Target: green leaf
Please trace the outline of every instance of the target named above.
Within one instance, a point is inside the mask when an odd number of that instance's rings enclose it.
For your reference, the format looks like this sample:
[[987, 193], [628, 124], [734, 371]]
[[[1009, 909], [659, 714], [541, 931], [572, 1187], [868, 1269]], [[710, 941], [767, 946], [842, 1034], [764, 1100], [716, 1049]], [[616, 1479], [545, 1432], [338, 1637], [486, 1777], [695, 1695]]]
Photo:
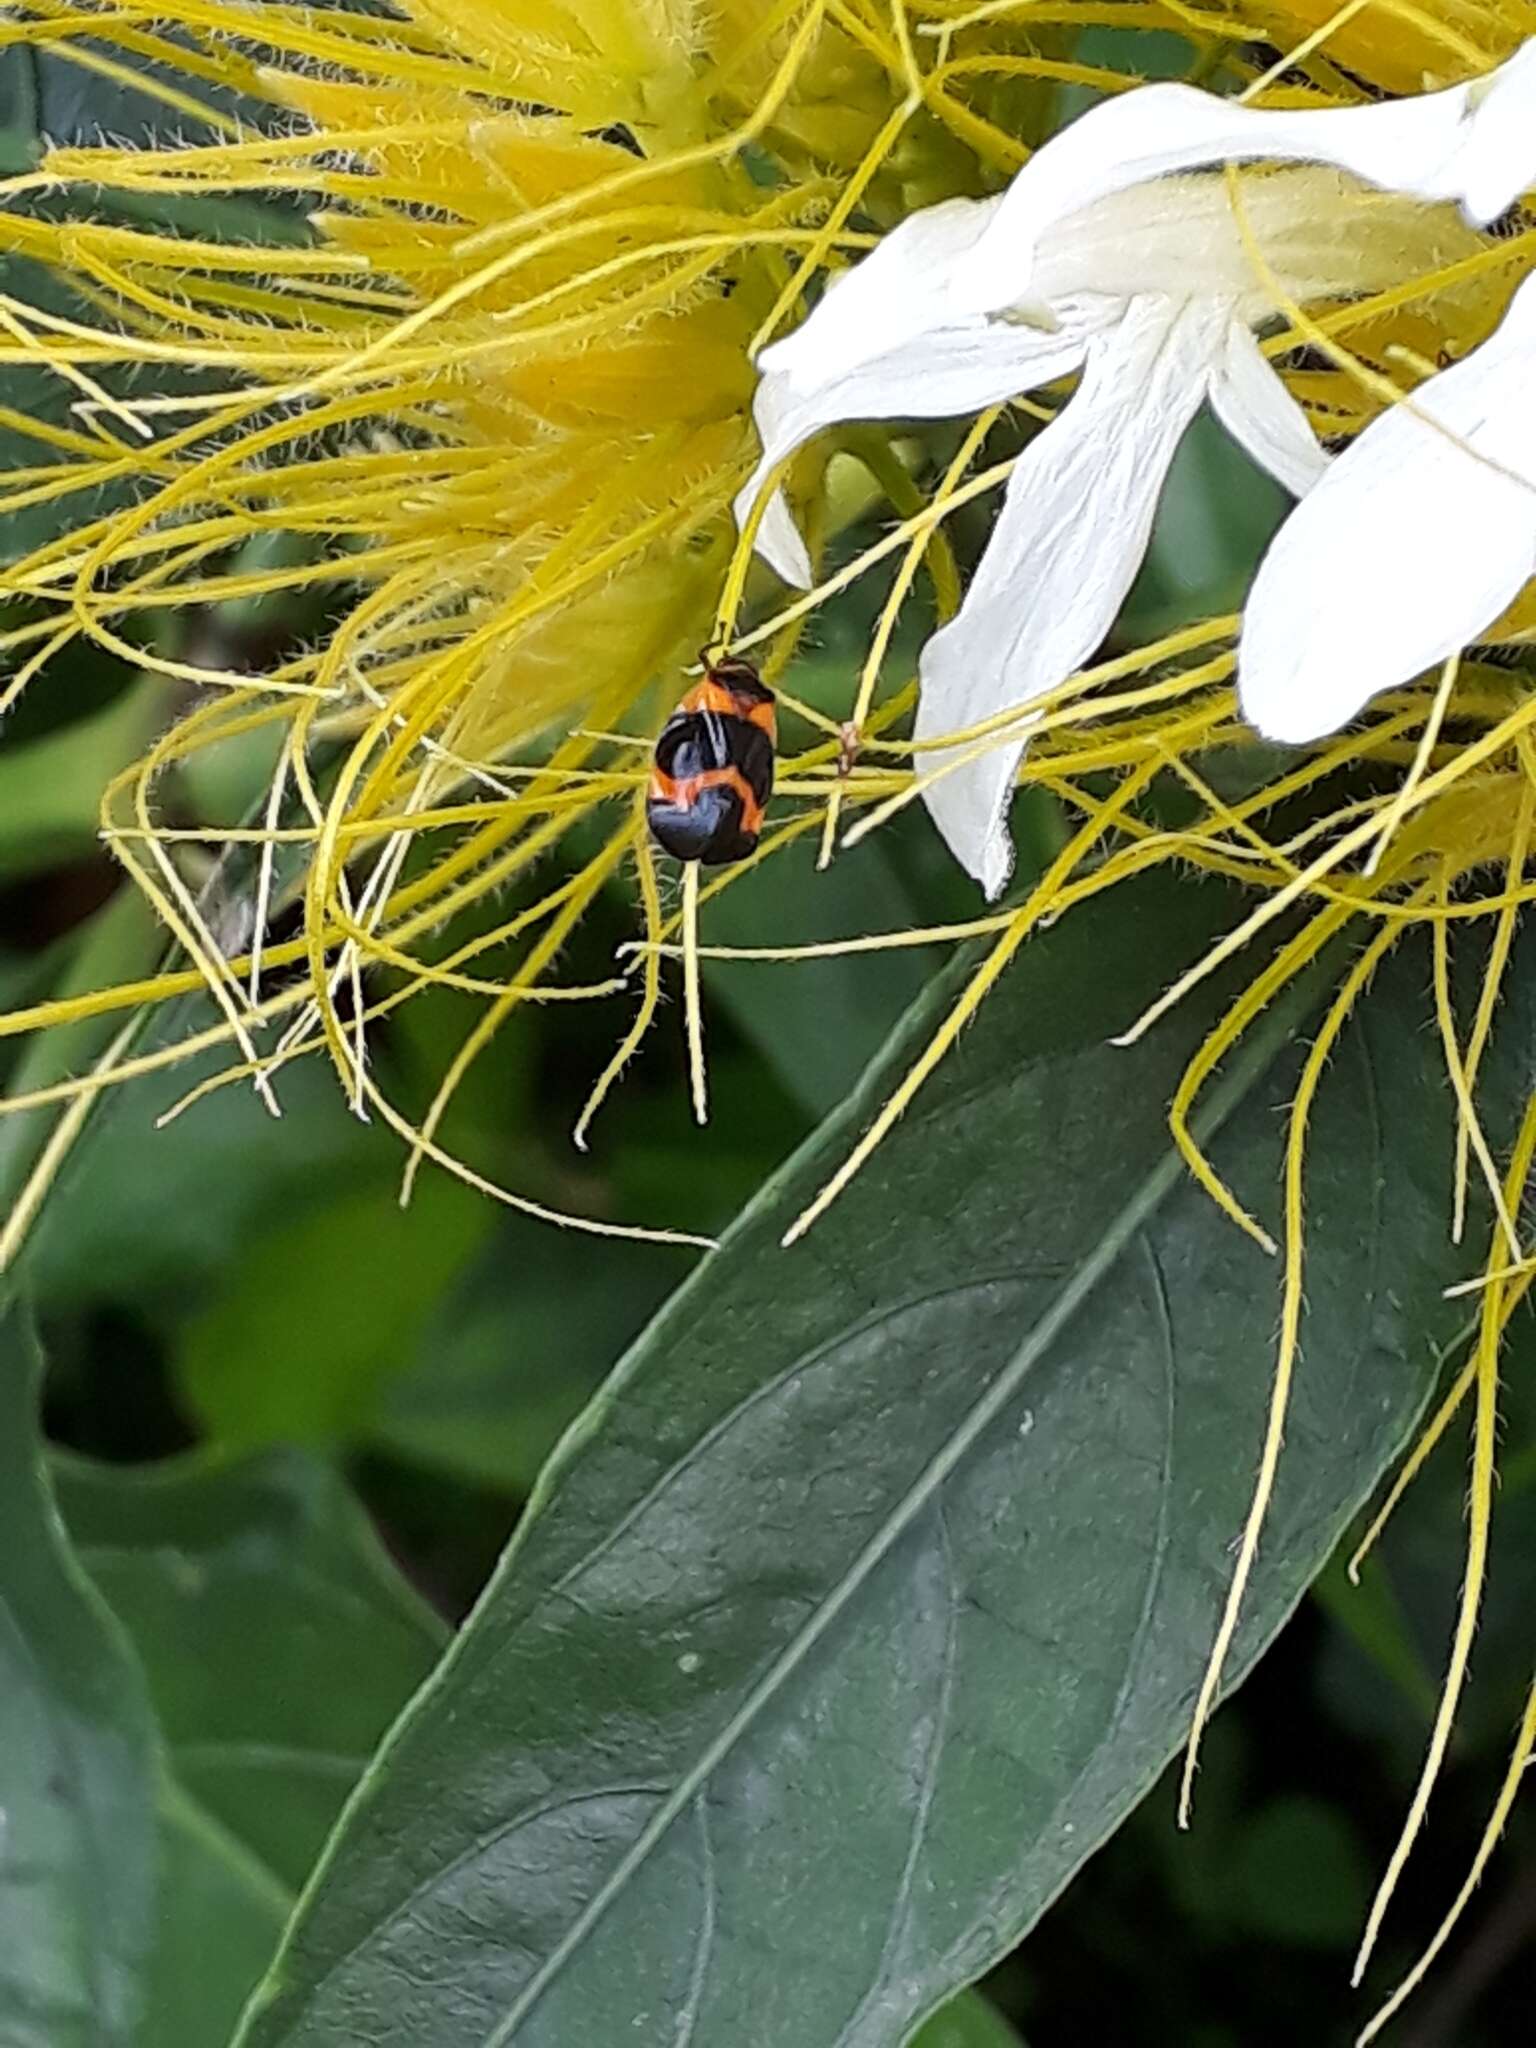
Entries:
[[385, 1559], [360, 1508], [332, 1469], [299, 1453], [274, 1453], [222, 1468], [194, 1458], [143, 1470], [61, 1458], [56, 1469], [60, 1505], [86, 1567], [130, 1633], [145, 1668], [176, 1780], [216, 1828], [222, 1829], [249, 1866], [236, 1878], [246, 1890], [301, 1885], [346, 1795], [389, 1722], [435, 1661], [445, 1633]]
[[161, 1786], [160, 1885], [155, 1947], [148, 1963], [138, 2048], [205, 2048], [226, 2038], [250, 1989], [268, 1961], [292, 1903], [292, 1893], [255, 1862], [168, 1778]]
[[[150, 904], [136, 889], [121, 888], [75, 932], [64, 935], [49, 951], [52, 972], [27, 991], [27, 1000], [66, 997], [146, 974], [164, 948], [163, 935]], [[29, 1035], [6, 1072], [6, 1093], [11, 1099], [87, 1070], [120, 1026], [109, 1016], [85, 1019]], [[55, 1105], [9, 1113], [0, 1122], [0, 1204], [8, 1211], [63, 1111]], [[66, 1291], [79, 1282], [79, 1271], [59, 1275]], [[36, 1300], [43, 1291], [31, 1285], [26, 1291]]]
[[[217, 115], [239, 117], [254, 131], [273, 119], [270, 106], [117, 50], [110, 52], [122, 75], [110, 78], [88, 65], [91, 45], [62, 38], [47, 50], [15, 41], [0, 50], [0, 176], [33, 169], [49, 145], [148, 142], [168, 128], [187, 141], [211, 133], [182, 105], [170, 107], [156, 86], [191, 95]], [[198, 238], [277, 245], [309, 239], [302, 200], [292, 195], [136, 195], [85, 185], [26, 195], [12, 204], [56, 218], [74, 213], [100, 223], [142, 222], [154, 229]], [[42, 368], [11, 366], [0, 378], [0, 473], [63, 462], [54, 446], [26, 429], [25, 421], [78, 431], [79, 390], [66, 379]], [[146, 488], [146, 479], [117, 475], [32, 499], [29, 485], [19, 506], [0, 514], [0, 562], [16, 560], [67, 526], [117, 509]], [[0, 256], [0, 287], [29, 308], [101, 327], [101, 308], [73, 288], [64, 275], [26, 257]], [[100, 381], [117, 398], [210, 389], [206, 374], [161, 363], [148, 381], [137, 366], [107, 366]]]
[[294, 1896], [184, 1793], [167, 1772], [143, 1672], [117, 1621], [73, 1552], [49, 1490], [33, 1413], [40, 1360], [11, 1313], [0, 1330], [0, 1494], [5, 1520], [0, 1559], [0, 1804], [5, 1817], [0, 1876], [0, 2040], [9, 2048], [196, 2048], [224, 2039], [274, 1946]]
[[1439, 1694], [1437, 1682], [1412, 1636], [1402, 1607], [1387, 1575], [1375, 1561], [1353, 1585], [1347, 1578], [1347, 1554], [1341, 1549], [1315, 1581], [1312, 1592], [1319, 1605], [1410, 1705], [1424, 1730], [1432, 1724]]
[[1240, 606], [1257, 563], [1282, 520], [1290, 502], [1280, 486], [1239, 447], [1209, 413], [1198, 415], [1173, 459], [1146, 557], [1115, 629], [1116, 643], [1134, 647], [1199, 617]]
[[[705, 973], [711, 996], [720, 1000], [784, 1086], [815, 1115], [824, 1114], [847, 1095], [905, 1007], [919, 995], [933, 962], [915, 948], [882, 953], [837, 956], [800, 963], [708, 962]], [[808, 838], [756, 869], [747, 870], [708, 910], [708, 943], [743, 947], [781, 943], [787, 931], [802, 945], [885, 930], [902, 930], [915, 922], [912, 902], [878, 841], [839, 856], [823, 876], [814, 874], [817, 845]]]
[[398, 1174], [277, 1223], [252, 1242], [225, 1286], [181, 1333], [177, 1375], [205, 1427], [226, 1446], [245, 1449], [286, 1439], [304, 1441], [342, 1436], [365, 1416], [383, 1379], [408, 1362], [440, 1296], [464, 1267], [497, 1219], [491, 1205], [461, 1183], [438, 1174], [424, 1180], [408, 1210], [400, 1208]]
[[0, 2039], [7, 2048], [126, 2048], [134, 2037], [152, 1931], [155, 1872], [155, 1761], [153, 1724], [141, 1677], [106, 1608], [71, 1557], [46, 1481], [34, 1418], [41, 1361], [11, 1309], [0, 1323], [0, 1881]]
[[925, 2023], [913, 2040], [912, 2048], [1022, 2048], [1019, 2036], [1003, 2017], [975, 1991], [963, 1993]]
[[94, 715], [25, 745], [9, 744], [0, 759], [0, 875], [7, 883], [65, 861], [83, 859], [99, 851], [101, 788], [142, 751], [166, 716], [163, 698], [152, 683], [127, 690]]
[[1234, 1917], [1264, 1940], [1304, 1946], [1343, 1947], [1357, 1931], [1370, 1900], [1370, 1884], [1362, 1848], [1344, 1816], [1314, 1797], [1294, 1795], [1270, 1801], [1243, 1830], [1229, 1879]]
[[[296, 1062], [276, 1078], [275, 1092], [285, 1114], [274, 1119], [245, 1082], [220, 1088], [162, 1129], [156, 1122], [200, 1082], [228, 1068], [235, 1055], [220, 1048], [113, 1089], [96, 1107], [52, 1188], [15, 1269], [41, 1307], [77, 1311], [89, 1301], [126, 1301], [186, 1311], [226, 1281], [237, 1253], [276, 1219], [331, 1200], [367, 1173], [398, 1165], [398, 1150], [385, 1133], [350, 1116], [329, 1066], [314, 1058]], [[135, 1055], [213, 1022], [212, 1005], [185, 1000], [149, 1017], [151, 1029], [130, 1048]], [[113, 900], [102, 922], [120, 910], [132, 935], [144, 933], [152, 961], [165, 952], [152, 912], [135, 890]], [[32, 1039], [21, 1085], [53, 1079], [61, 1034], [45, 1032]], [[27, 1112], [28, 1139], [35, 1143], [59, 1112]], [[153, 1179], [154, 1200], [145, 1200], [146, 1175]], [[0, 1166], [5, 1160], [5, 1132], [0, 1127]], [[109, 1033], [122, 1022], [119, 1012], [108, 1018]]]
[[515, 1215], [497, 1219], [489, 1243], [459, 1284], [441, 1295], [409, 1369], [389, 1379], [366, 1426], [367, 1441], [410, 1461], [526, 1496], [547, 1456], [623, 1349], [654, 1313], [685, 1266], [685, 1255], [618, 1239], [597, 1242]]
[[[778, 1239], [930, 1036], [954, 978], [919, 1005], [887, 1057], [675, 1296], [558, 1451], [508, 1557], [443, 1665], [358, 1789], [239, 2037], [245, 2048], [559, 2048], [590, 2040], [764, 2048], [888, 2048], [1009, 1948], [1148, 1789], [1186, 1734], [1249, 1497], [1272, 1368], [1279, 1270], [1190, 1183], [1167, 1141], [1163, 1105], [1213, 1014], [1209, 988], [1130, 1052], [1106, 1042], [1244, 907], [1237, 893], [1159, 877], [1077, 911], [1029, 949], [887, 1143], [817, 1230], [787, 1254]], [[1423, 961], [1379, 975], [1335, 1054], [1315, 1111], [1304, 1348], [1280, 1478], [1229, 1675], [1235, 1682], [1281, 1625], [1422, 1408], [1442, 1328], [1450, 1132], [1423, 1016]], [[1274, 1009], [1213, 1090], [1214, 1157], [1248, 1202], [1272, 1209], [1303, 1005]]]

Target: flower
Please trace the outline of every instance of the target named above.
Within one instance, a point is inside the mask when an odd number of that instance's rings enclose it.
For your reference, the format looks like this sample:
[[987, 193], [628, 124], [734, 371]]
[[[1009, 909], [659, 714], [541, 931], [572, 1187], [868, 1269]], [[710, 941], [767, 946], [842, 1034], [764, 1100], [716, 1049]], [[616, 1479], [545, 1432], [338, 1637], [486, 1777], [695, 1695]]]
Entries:
[[[716, 617], [731, 540], [729, 503], [753, 459], [751, 346], [831, 252], [862, 241], [848, 211], [885, 226], [933, 198], [980, 191], [1019, 162], [1054, 98], [1057, 68], [1009, 23], [986, 25], [917, 105], [880, 44], [811, 3], [764, 11], [757, 0], [402, 0], [386, 17], [337, 5], [252, 10], [243, 0], [165, 0], [148, 28], [135, 10], [71, 12], [38, 0], [7, 31], [43, 61], [137, 75], [175, 114], [153, 146], [41, 142], [31, 167], [4, 182], [0, 253], [14, 270], [0, 357], [38, 396], [38, 418], [6, 414], [30, 449], [0, 490], [0, 513], [30, 515], [31, 546], [8, 525], [0, 555], [0, 717], [70, 643], [90, 642], [139, 673], [155, 743], [102, 789], [101, 837], [179, 943], [186, 963], [89, 998], [94, 1013], [208, 988], [234, 1080], [326, 1055], [360, 1110], [391, 1124], [421, 1158], [461, 1171], [433, 1135], [466, 1070], [518, 1004], [602, 992], [564, 984], [567, 938], [614, 876], [633, 872], [647, 939], [659, 943], [668, 918], [640, 816], [642, 741]], [[484, 1005], [424, 1118], [406, 1119], [367, 1054], [374, 1020], [443, 983]], [[241, 766], [198, 838], [235, 844], [210, 892], [186, 821], [163, 802], [177, 767], [213, 753]], [[650, 954], [634, 1014], [587, 1107], [589, 1116], [658, 1012], [660, 965]], [[230, 614], [265, 605], [278, 641], [252, 661]], [[58, 1007], [0, 1013], [0, 1038], [59, 1022]], [[121, 1072], [44, 1090], [73, 1105]], [[483, 910], [524, 885], [534, 901]]]
[[1461, 362], [1431, 378], [1368, 427], [1284, 524], [1260, 565], [1245, 612], [1239, 655], [1240, 699], [1245, 716], [1267, 736], [1292, 743], [1311, 740], [1346, 724], [1373, 696], [1448, 658], [1490, 628], [1536, 570], [1536, 277], [1521, 284], [1495, 334]]
[[1456, 201], [1471, 222], [1486, 226], [1536, 180], [1536, 42], [1533, 38], [1487, 75], [1437, 92], [1355, 108], [1259, 109], [1179, 84], [1153, 85], [1097, 107], [1066, 131], [1053, 148], [1049, 178], [1017, 179], [988, 239], [961, 270], [960, 289], [987, 297], [986, 272], [1001, 248], [1029, 246], [1064, 213], [1136, 181], [1220, 162], [1290, 160], [1332, 165], [1372, 185], [1433, 201]]
[[1259, 0], [1259, 17], [1267, 43], [1289, 53], [1299, 46], [1318, 52], [1330, 67], [1337, 67], [1385, 92], [1412, 94], [1488, 71], [1520, 44], [1529, 25], [1529, 13], [1517, 0], [1433, 0], [1430, 6], [1339, 6], [1336, 0]]
[[[1225, 163], [1268, 161], [1327, 164], [1370, 185], [1432, 202], [1455, 201], [1472, 223], [1486, 226], [1536, 180], [1536, 42], [1533, 37], [1491, 73], [1437, 92], [1354, 107], [1258, 108], [1179, 83], [1152, 84], [1095, 105], [1034, 155], [966, 246], [940, 261], [886, 258], [865, 284], [871, 296], [861, 305], [831, 300], [818, 337], [824, 366], [860, 360], [870, 319], [876, 317], [887, 345], [924, 332], [941, 317], [997, 314], [1048, 301], [1049, 278], [1031, 276], [1069, 218], [1116, 194], [1165, 176]], [[884, 285], [876, 312], [875, 277]]]
[[[6, 182], [0, 244], [19, 281], [56, 279], [78, 296], [9, 299], [0, 363], [19, 366], [79, 417], [35, 423], [36, 463], [7, 476], [0, 511], [56, 507], [52, 530], [18, 560], [1, 563], [0, 715], [54, 654], [82, 637], [143, 669], [155, 745], [103, 791], [101, 833], [188, 956], [148, 986], [162, 1000], [201, 980], [219, 1005], [232, 1074], [270, 1078], [297, 1056], [328, 1055], [358, 1108], [395, 1128], [411, 1150], [528, 1209], [445, 1152], [434, 1135], [461, 1076], [513, 1007], [559, 987], [565, 938], [616, 868], [645, 857], [633, 759], [583, 730], [651, 719], [651, 686], [690, 656], [708, 629], [730, 540], [729, 500], [751, 458], [749, 343], [836, 190], [831, 167], [856, 162], [889, 117], [884, 75], [837, 30], [808, 23], [767, 35], [755, 0], [591, 0], [576, 12], [530, 0], [407, 0], [386, 20], [336, 7], [252, 12], [237, 0], [170, 0], [153, 25], [91, 13], [92, 30], [194, 87], [229, 85], [245, 94], [241, 128], [220, 114], [153, 147], [45, 147], [34, 169]], [[169, 765], [253, 732], [262, 743], [230, 808], [272, 833], [228, 912], [214, 909], [158, 799]], [[444, 979], [481, 1000], [481, 1014], [424, 1118], [407, 1118], [366, 1053], [373, 1019]], [[249, 670], [219, 625], [233, 603], [275, 599], [289, 616], [318, 589], [322, 621]], [[40, 6], [17, 29], [43, 52], [73, 53], [79, 26]], [[559, 850], [571, 864], [506, 912], [469, 917]], [[338, 1029], [337, 998], [378, 963], [402, 979], [357, 1004], [355, 1028]], [[315, 844], [285, 869], [276, 836], [308, 827]], [[735, 163], [748, 138], [774, 176], [753, 181]], [[270, 935], [267, 913], [287, 897], [297, 936]], [[597, 813], [603, 831], [569, 856], [573, 827]], [[251, 207], [276, 199], [272, 233], [250, 232]], [[127, 1008], [144, 1000], [132, 977], [100, 1001]], [[635, 1036], [655, 1009], [654, 975], [645, 985]], [[218, 225], [162, 233], [159, 216]], [[179, 92], [177, 131], [197, 107]], [[0, 1015], [0, 1034], [37, 1021]]]
[[[1088, 659], [1109, 628], [1145, 553], [1160, 490], [1183, 433], [1204, 402], [1262, 466], [1298, 495], [1321, 476], [1326, 459], [1301, 409], [1264, 358], [1251, 331], [1276, 311], [1251, 255], [1250, 236], [1284, 292], [1301, 301], [1373, 290], [1477, 245], [1451, 211], [1391, 198], [1334, 169], [1294, 168], [1247, 181], [1240, 220], [1225, 182], [1211, 177], [1165, 177], [1102, 192], [1018, 249], [999, 232], [1027, 184], [1050, 187], [1051, 163], [1093, 116], [1037, 154], [1009, 191], [990, 201], [953, 201], [911, 217], [825, 297], [797, 332], [763, 352], [756, 414], [764, 452], [736, 507], [745, 522], [768, 475], [816, 431], [844, 420], [941, 417], [980, 409], [1082, 370], [1078, 390], [1015, 464], [999, 519], [959, 613], [922, 651], [916, 734], [928, 805], [949, 846], [990, 896], [1001, 892], [1012, 865], [1005, 818], [1026, 736], [1020, 722], [946, 750], [930, 744], [1035, 704]], [[757, 545], [787, 581], [810, 583], [810, 563], [778, 492], [763, 510]], [[950, 282], [973, 274], [980, 250], [990, 249], [988, 309], [951, 309]]]

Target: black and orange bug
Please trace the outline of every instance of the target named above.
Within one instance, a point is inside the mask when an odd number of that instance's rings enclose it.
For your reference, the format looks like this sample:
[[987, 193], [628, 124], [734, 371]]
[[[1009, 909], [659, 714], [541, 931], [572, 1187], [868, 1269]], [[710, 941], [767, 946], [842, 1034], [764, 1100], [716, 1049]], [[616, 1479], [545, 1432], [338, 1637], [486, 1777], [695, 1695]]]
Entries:
[[747, 659], [728, 655], [712, 660], [704, 654], [704, 675], [684, 696], [657, 738], [646, 802], [647, 821], [653, 838], [664, 851], [683, 861], [720, 866], [745, 859], [757, 846], [765, 807], [773, 788], [776, 732], [775, 697]]

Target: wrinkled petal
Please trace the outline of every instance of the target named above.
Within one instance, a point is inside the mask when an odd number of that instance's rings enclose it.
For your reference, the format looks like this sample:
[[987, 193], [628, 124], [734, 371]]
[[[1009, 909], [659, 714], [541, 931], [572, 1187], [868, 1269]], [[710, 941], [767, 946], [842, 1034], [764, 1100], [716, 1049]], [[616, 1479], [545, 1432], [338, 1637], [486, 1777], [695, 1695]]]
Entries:
[[1536, 46], [1534, 39], [1494, 72], [1477, 80], [1418, 97], [1348, 108], [1261, 110], [1178, 83], [1148, 85], [1094, 107], [1040, 149], [1016, 177], [971, 247], [952, 256], [953, 312], [980, 312], [1026, 301], [1035, 250], [1049, 228], [1097, 201], [1163, 175], [1238, 161], [1285, 160], [1329, 164], [1374, 185], [1430, 201], [1455, 200], [1479, 225], [1496, 217], [1536, 180]]
[[[1030, 444], [1013, 472], [999, 519], [957, 617], [929, 640], [921, 658], [917, 741], [971, 727], [1036, 700], [1073, 674], [1098, 648], [1142, 562], [1166, 470], [1224, 352], [1227, 317], [1219, 307], [1171, 307], [1165, 299], [1133, 300], [1120, 323], [1090, 340], [1081, 386], [1057, 419]], [[991, 897], [1002, 891], [1013, 863], [1006, 816], [1025, 742], [1021, 737], [1000, 740], [969, 759], [975, 740], [952, 749], [956, 766], [926, 791], [928, 807], [952, 851]], [[941, 768], [949, 750], [926, 749], [916, 755], [920, 775]]]
[[[763, 451], [756, 469], [734, 502], [738, 525], [744, 522], [769, 471], [824, 427], [851, 421], [942, 418], [968, 414], [1069, 373], [1082, 362], [1086, 342], [1080, 326], [1049, 333], [1027, 326], [986, 320], [941, 328], [817, 383], [771, 370], [762, 378], [753, 406]], [[812, 580], [811, 565], [781, 492], [774, 492], [757, 533], [757, 549], [785, 581], [807, 588]]]
[[1489, 627], [1536, 569], [1536, 278], [1523, 283], [1496, 335], [1461, 363], [1430, 379], [1371, 425], [1287, 519], [1260, 566], [1247, 605], [1240, 648], [1239, 687], [1243, 714], [1265, 735], [1291, 743], [1310, 740], [1346, 724], [1373, 696], [1443, 661]]
[[949, 280], [955, 264], [973, 248], [1001, 204], [1001, 196], [984, 200], [956, 198], [919, 210], [893, 229], [849, 271], [831, 283], [805, 323], [760, 353], [759, 368], [809, 390], [931, 328], [953, 323], [956, 309], [950, 306]]
[[1210, 386], [1212, 409], [1228, 433], [1265, 469], [1293, 495], [1302, 496], [1319, 480], [1330, 463], [1303, 411], [1264, 356], [1248, 328], [1235, 323], [1229, 328], [1224, 359]]

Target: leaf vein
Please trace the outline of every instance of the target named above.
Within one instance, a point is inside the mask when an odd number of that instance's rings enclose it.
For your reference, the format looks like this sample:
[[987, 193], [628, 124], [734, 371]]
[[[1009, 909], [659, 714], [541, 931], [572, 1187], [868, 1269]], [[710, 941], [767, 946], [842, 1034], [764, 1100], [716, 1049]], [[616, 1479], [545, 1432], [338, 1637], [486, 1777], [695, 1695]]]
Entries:
[[[1008, 1362], [860, 1548], [841, 1577], [774, 1658], [736, 1710], [689, 1767], [483, 2041], [480, 2048], [502, 2048], [684, 1810], [753, 1725], [764, 1708], [800, 1668], [875, 1569], [1019, 1392], [1029, 1373], [1148, 1220], [1183, 1179], [1183, 1160], [1170, 1144], [1105, 1229]], [[1235, 1060], [1224, 1084], [1210, 1091], [1200, 1135], [1219, 1127], [1269, 1065], [1294, 1028], [1289, 1008], [1276, 1007], [1251, 1035], [1245, 1053]]]

